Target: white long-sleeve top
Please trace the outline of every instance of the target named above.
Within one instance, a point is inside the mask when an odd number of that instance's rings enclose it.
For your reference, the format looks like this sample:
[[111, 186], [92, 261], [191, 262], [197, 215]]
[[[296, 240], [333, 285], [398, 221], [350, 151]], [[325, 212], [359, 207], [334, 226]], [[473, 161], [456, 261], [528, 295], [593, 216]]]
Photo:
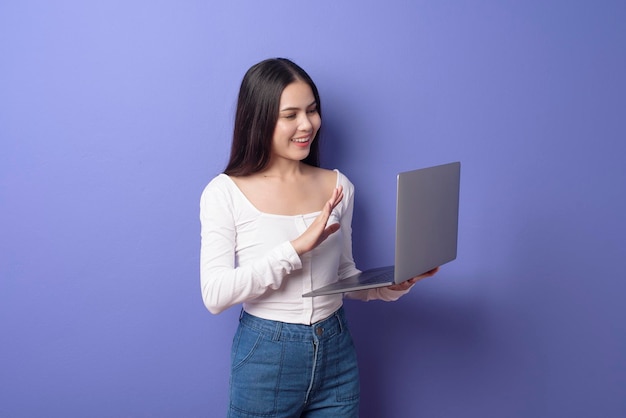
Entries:
[[[216, 314], [236, 304], [243, 303], [244, 310], [251, 314], [262, 318], [290, 323], [311, 324], [328, 317], [342, 305], [342, 294], [313, 297], [301, 297], [308, 291], [350, 276], [359, 272], [354, 263], [352, 251], [351, 227], [354, 201], [354, 185], [337, 169], [337, 185], [343, 185], [344, 198], [332, 211], [328, 224], [339, 222], [342, 227], [312, 251], [299, 256], [289, 242], [303, 233], [320, 213], [289, 216], [264, 213], [255, 208], [236, 185], [231, 178], [224, 174], [217, 175], [202, 192], [200, 206], [201, 236], [201, 289], [204, 302], [209, 311]], [[346, 297], [364, 300], [380, 299], [390, 301], [395, 300], [405, 293], [384, 288], [345, 293]]]

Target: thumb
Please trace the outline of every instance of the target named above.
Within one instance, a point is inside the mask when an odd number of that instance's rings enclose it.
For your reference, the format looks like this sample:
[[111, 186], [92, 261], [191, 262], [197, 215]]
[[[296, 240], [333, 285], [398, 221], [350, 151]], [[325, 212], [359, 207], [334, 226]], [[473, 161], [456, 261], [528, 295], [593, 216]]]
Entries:
[[340, 224], [338, 223], [334, 223], [325, 228], [322, 238], [322, 241], [332, 234], [336, 232], [340, 229]]
[[327, 233], [328, 233], [327, 235], [334, 233], [340, 229], [340, 225], [339, 223], [335, 223], [330, 225], [326, 228]]

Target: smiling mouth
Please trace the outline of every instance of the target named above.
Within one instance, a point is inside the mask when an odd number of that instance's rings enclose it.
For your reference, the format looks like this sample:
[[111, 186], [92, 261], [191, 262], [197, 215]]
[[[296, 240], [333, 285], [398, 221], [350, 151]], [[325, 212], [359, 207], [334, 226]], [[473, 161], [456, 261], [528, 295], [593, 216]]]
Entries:
[[310, 138], [308, 137], [306, 138], [295, 138], [291, 139], [292, 142], [299, 143], [305, 143], [309, 142]]

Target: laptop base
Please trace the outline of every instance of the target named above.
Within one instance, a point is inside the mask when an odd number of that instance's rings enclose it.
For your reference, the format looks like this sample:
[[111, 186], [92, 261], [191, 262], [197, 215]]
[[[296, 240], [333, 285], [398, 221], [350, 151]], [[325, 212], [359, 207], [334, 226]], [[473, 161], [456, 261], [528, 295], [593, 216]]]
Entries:
[[394, 284], [394, 266], [388, 266], [367, 270], [361, 273], [357, 274], [302, 295], [304, 297], [310, 297], [340, 293], [389, 286]]

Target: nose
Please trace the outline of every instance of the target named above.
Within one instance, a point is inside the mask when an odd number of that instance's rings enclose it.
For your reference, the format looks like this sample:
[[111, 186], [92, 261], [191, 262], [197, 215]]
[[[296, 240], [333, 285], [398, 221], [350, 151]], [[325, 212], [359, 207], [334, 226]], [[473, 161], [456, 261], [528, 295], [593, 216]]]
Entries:
[[299, 124], [298, 128], [302, 131], [304, 131], [308, 132], [312, 130], [313, 126], [313, 124], [309, 116], [305, 111], [301, 117], [300, 116]]

